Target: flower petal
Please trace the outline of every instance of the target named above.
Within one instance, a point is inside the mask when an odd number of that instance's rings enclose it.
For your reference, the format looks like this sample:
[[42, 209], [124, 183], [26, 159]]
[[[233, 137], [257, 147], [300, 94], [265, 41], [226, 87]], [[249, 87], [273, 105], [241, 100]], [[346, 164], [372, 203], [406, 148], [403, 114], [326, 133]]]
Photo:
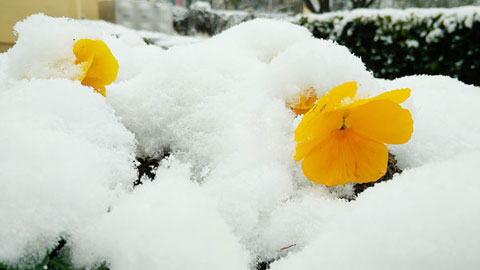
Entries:
[[297, 142], [296, 153], [294, 157], [295, 161], [299, 161], [307, 154], [318, 144], [327, 138], [334, 131], [341, 128], [343, 123], [343, 112], [339, 111], [334, 111], [337, 106], [346, 98], [354, 98], [357, 89], [357, 85], [355, 81], [351, 82], [347, 82], [332, 89], [318, 100], [313, 108], [308, 111], [304, 116], [295, 131], [295, 141]]
[[299, 101], [295, 104], [292, 102], [287, 102], [287, 104], [292, 110], [296, 115], [304, 114], [310, 110], [315, 104], [317, 99], [317, 96], [313, 88], [307, 88], [299, 97]]
[[75, 43], [73, 50], [76, 57], [75, 65], [76, 64], [87, 62], [87, 69], [81, 81], [83, 85], [91, 86], [101, 93], [105, 86], [106, 85], [111, 84], [117, 77], [119, 66], [117, 61], [106, 44], [100, 40], [81, 39]]
[[401, 104], [402, 103], [410, 97], [411, 91], [408, 87], [403, 89], [398, 89], [386, 92], [379, 95], [378, 96], [365, 99], [360, 99], [356, 100], [349, 104], [344, 107], [344, 109], [352, 109], [356, 107], [361, 106], [370, 102], [374, 100], [388, 100], [393, 102], [397, 104]]
[[353, 99], [356, 93], [357, 89], [357, 83], [354, 81], [350, 82], [346, 82], [332, 89], [327, 93], [320, 98], [315, 105], [310, 111], [322, 112], [326, 112], [336, 109], [343, 99], [348, 98]]
[[402, 144], [407, 142], [411, 137], [413, 130], [413, 121], [410, 112], [391, 100], [373, 100], [366, 104], [353, 109], [345, 121], [346, 127], [353, 129], [356, 132], [366, 137], [388, 144]]
[[328, 138], [312, 150], [305, 158], [302, 163], [302, 168], [305, 176], [311, 181], [329, 186], [343, 185], [349, 182], [356, 182], [360, 183], [376, 181], [385, 174], [387, 168], [388, 158], [388, 150], [386, 146], [376, 141], [367, 138], [358, 134], [350, 129], [336, 131]]
[[407, 88], [402, 88], [404, 89], [398, 89], [389, 91], [381, 94], [373, 98], [375, 100], [389, 100], [396, 103], [396, 104], [400, 104], [407, 100], [410, 96], [411, 92], [411, 89]]
[[312, 112], [310, 109], [305, 115], [295, 131], [295, 141], [297, 142], [296, 153], [294, 157], [295, 161], [299, 161], [320, 143], [329, 137], [336, 130], [340, 129], [343, 123], [342, 113], [337, 111], [325, 113]]

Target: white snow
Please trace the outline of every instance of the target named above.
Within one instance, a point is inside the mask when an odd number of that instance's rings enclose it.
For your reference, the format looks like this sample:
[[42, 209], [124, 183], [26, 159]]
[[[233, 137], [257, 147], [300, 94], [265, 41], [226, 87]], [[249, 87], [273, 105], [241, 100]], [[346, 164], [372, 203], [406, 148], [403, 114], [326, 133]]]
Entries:
[[31, 262], [43, 258], [47, 252], [55, 247], [60, 237], [67, 239], [73, 230], [84, 225], [105, 212], [118, 195], [130, 189], [132, 181], [136, 178], [133, 161], [135, 148], [133, 135], [122, 126], [102, 97], [77, 82], [61, 79], [34, 79], [30, 81], [23, 81], [13, 88], [0, 92], [0, 196], [0, 261], [4, 263]]
[[396, 154], [400, 166], [404, 168], [417, 167], [435, 161], [446, 160], [458, 154], [480, 151], [480, 140], [476, 134], [480, 134], [480, 118], [474, 116], [479, 113], [478, 105], [480, 101], [479, 88], [461, 83], [454, 79], [440, 76], [413, 76], [385, 82], [386, 87], [392, 89], [403, 87], [412, 88], [411, 100], [415, 109], [414, 122], [414, 132], [410, 141], [406, 145], [391, 146], [392, 152]]
[[[288, 23], [265, 20], [258, 20], [254, 22], [244, 23], [209, 40], [192, 45], [173, 48], [166, 52], [150, 53], [150, 59], [142, 58], [132, 65], [137, 75], [122, 83], [112, 85], [109, 89], [108, 101], [113, 105], [126, 126], [135, 133], [140, 143], [139, 147], [144, 154], [152, 156], [166, 147], [177, 150], [189, 151], [201, 156], [199, 160], [223, 159], [214, 155], [221, 153], [231, 153], [233, 149], [225, 150], [223, 144], [239, 147], [232, 141], [223, 143], [219, 137], [229, 140], [237, 138], [233, 134], [226, 136], [222, 132], [232, 132], [234, 127], [243, 128], [241, 121], [261, 121], [261, 115], [269, 110], [277, 110], [273, 115], [264, 117], [284, 117], [277, 122], [284, 127], [283, 133], [291, 132], [293, 117], [284, 104], [286, 99], [292, 99], [309, 87], [314, 87], [320, 95], [342, 82], [356, 80], [360, 83], [363, 89], [376, 89], [378, 85], [359, 59], [350, 54], [346, 48], [336, 45], [329, 41], [315, 40], [306, 29]], [[259, 132], [243, 131], [259, 136]], [[139, 64], [145, 68], [136, 68]], [[343, 72], [334, 72], [340, 68]], [[123, 60], [120, 54], [119, 63]]]
[[164, 166], [159, 168], [155, 181], [146, 183], [113, 207], [111, 211], [79, 231], [74, 237], [73, 245], [74, 253], [74, 261], [78, 266], [99, 264], [105, 261], [111, 262], [110, 268], [119, 270], [128, 269], [195, 269], [204, 270], [228, 268], [234, 270], [248, 269], [249, 260], [246, 252], [216, 210], [214, 202], [203, 192], [198, 184], [190, 182], [190, 174], [188, 165], [169, 160]]
[[[165, 49], [144, 44], [139, 33], [97, 22], [56, 19], [37, 14], [16, 26], [20, 38], [13, 49], [0, 56], [0, 218], [0, 263], [16, 264], [38, 260], [63, 237], [77, 266], [91, 267], [106, 262], [113, 269], [253, 269], [255, 261], [277, 259], [273, 269], [351, 268], [386, 269], [391, 258], [395, 267], [407, 269], [419, 265], [431, 268], [453, 267], [455, 262], [466, 268], [478, 268], [480, 264], [476, 255], [479, 223], [478, 174], [474, 169], [480, 158], [479, 113], [480, 89], [446, 77], [415, 76], [389, 81], [375, 79], [362, 62], [345, 48], [330, 41], [314, 39], [305, 28], [285, 22], [261, 19], [241, 24], [210, 39]], [[358, 81], [360, 95], [374, 95], [387, 90], [410, 87], [413, 95], [405, 104], [414, 115], [414, 135], [406, 145], [389, 146], [405, 172], [390, 182], [379, 184], [363, 193], [356, 201], [348, 202], [339, 198], [352, 196], [352, 185], [329, 188], [309, 182], [293, 159], [294, 147], [293, 132], [299, 120], [285, 104], [312, 86], [319, 97], [335, 86], [351, 80]], [[100, 38], [108, 44], [120, 65], [118, 80], [107, 88], [106, 99], [72, 79], [75, 72], [71, 50], [74, 38]], [[144, 179], [145, 184], [130, 191], [135, 178], [134, 156], [162, 157], [166, 152], [171, 155], [158, 170], [155, 180]]]
[[304, 250], [280, 260], [272, 265], [271, 270], [296, 269], [431, 269], [476, 269], [480, 265], [479, 218], [480, 204], [478, 200], [480, 193], [480, 172], [476, 167], [480, 161], [480, 151], [463, 156], [459, 156], [445, 161], [433, 163], [407, 171], [389, 182], [378, 184], [373, 188], [366, 191], [355, 201], [350, 204], [350, 210], [341, 212], [325, 226]]
[[40, 78], [44, 79], [57, 78], [64, 78], [73, 79], [77, 77], [81, 74], [81, 69], [79, 65], [70, 65], [75, 59], [72, 48], [76, 40], [83, 38], [97, 39], [101, 38], [101, 33], [95, 29], [86, 26], [84, 22], [65, 18], [51, 18], [38, 14], [30, 17], [24, 21], [20, 22], [15, 25], [14, 29], [18, 36], [15, 46], [8, 51], [8, 66], [6, 70], [10, 78], [19, 80], [24, 78], [28, 79], [33, 78]]

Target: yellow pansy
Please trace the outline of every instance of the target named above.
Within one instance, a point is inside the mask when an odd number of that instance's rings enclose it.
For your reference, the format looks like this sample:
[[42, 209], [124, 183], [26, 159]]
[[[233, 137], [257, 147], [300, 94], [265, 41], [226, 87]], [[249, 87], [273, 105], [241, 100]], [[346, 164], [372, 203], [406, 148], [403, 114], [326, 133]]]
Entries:
[[357, 87], [356, 82], [348, 82], [332, 89], [315, 103], [314, 107], [305, 114], [295, 131], [296, 151], [294, 158], [297, 162], [302, 160], [302, 168], [305, 176], [311, 181], [329, 186], [343, 185], [349, 182], [363, 183], [376, 181], [386, 173], [388, 160], [388, 150], [385, 144], [403, 144], [409, 140], [413, 131], [413, 121], [410, 112], [398, 105], [410, 97], [410, 89], [400, 89], [387, 92], [372, 98], [362, 99], [355, 98]]
[[75, 64], [81, 64], [83, 72], [82, 76], [79, 79], [83, 85], [90, 86], [94, 88], [98, 92], [104, 96], [106, 96], [106, 91], [105, 86], [110, 84], [116, 80], [118, 72], [119, 66], [117, 61], [106, 44], [100, 40], [80, 39], [74, 45], [73, 51], [76, 57]]

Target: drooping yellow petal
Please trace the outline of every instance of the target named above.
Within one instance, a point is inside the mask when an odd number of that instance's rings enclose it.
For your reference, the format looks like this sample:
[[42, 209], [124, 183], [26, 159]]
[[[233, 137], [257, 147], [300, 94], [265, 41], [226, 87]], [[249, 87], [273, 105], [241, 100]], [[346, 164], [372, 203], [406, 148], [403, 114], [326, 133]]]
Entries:
[[345, 121], [346, 127], [352, 129], [357, 133], [369, 138], [388, 144], [402, 144], [407, 142], [411, 137], [413, 130], [413, 122], [411, 114], [407, 109], [403, 109], [400, 105], [392, 101], [384, 99], [370, 101], [369, 103], [368, 103], [353, 109]]
[[397, 103], [395, 104], [400, 104], [407, 100], [410, 96], [411, 92], [411, 89], [407, 88], [402, 88], [404, 89], [398, 89], [389, 91], [381, 94], [373, 98], [375, 100], [387, 100]]
[[295, 140], [297, 143], [296, 152], [294, 157], [295, 161], [299, 161], [320, 143], [330, 136], [334, 131], [341, 128], [343, 121], [342, 113], [338, 111], [334, 111], [326, 113], [318, 113], [311, 110], [304, 115], [304, 117], [295, 130]]
[[309, 88], [302, 93], [299, 98], [300, 99], [298, 103], [294, 104], [290, 102], [286, 103], [292, 110], [296, 115], [304, 114], [307, 112], [314, 106], [317, 99], [317, 95], [316, 94], [312, 88]]
[[311, 181], [329, 186], [343, 185], [349, 182], [356, 182], [360, 183], [376, 181], [385, 174], [388, 160], [388, 150], [386, 146], [381, 143], [358, 134], [349, 128], [342, 130], [337, 130], [328, 138], [314, 148], [304, 159], [302, 163], [302, 168], [305, 176]]
[[410, 97], [411, 91], [408, 87], [403, 89], [399, 89], [393, 90], [386, 92], [374, 97], [363, 99], [354, 100], [353, 102], [349, 104], [344, 107], [346, 109], [352, 109], [370, 102], [370, 101], [377, 100], [388, 100], [393, 102], [397, 104], [401, 104], [402, 103]]
[[344, 83], [332, 89], [327, 93], [320, 98], [315, 105], [311, 110], [318, 112], [327, 112], [333, 110], [339, 106], [341, 102], [347, 98], [353, 99], [356, 93], [357, 89], [357, 83], [354, 81], [350, 82]]
[[81, 39], [76, 42], [73, 49], [76, 59], [75, 64], [87, 63], [83, 67], [86, 71], [80, 79], [82, 84], [88, 86], [92, 87], [105, 96], [105, 86], [110, 84], [116, 80], [118, 72], [119, 66], [117, 61], [106, 44], [100, 40]]

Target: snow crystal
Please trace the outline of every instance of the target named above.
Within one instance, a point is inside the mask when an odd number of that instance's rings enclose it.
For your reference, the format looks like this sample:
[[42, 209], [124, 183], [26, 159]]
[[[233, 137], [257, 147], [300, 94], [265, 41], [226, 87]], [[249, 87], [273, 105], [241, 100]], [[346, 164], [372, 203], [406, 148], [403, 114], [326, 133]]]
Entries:
[[247, 254], [215, 209], [214, 202], [201, 190], [199, 185], [190, 181], [190, 173], [188, 165], [182, 164], [170, 160], [167, 165], [159, 168], [155, 181], [146, 183], [116, 205], [112, 206], [112, 211], [106, 214], [101, 218], [94, 221], [75, 235], [73, 248], [74, 261], [77, 265], [86, 266], [107, 261], [112, 270], [143, 269], [185, 270], [190, 269], [248, 269], [249, 260]]
[[60, 238], [68, 238], [71, 231], [86, 224], [93, 218], [105, 212], [119, 193], [129, 189], [136, 176], [133, 162], [135, 147], [133, 135], [121, 125], [103, 98], [78, 82], [60, 79], [41, 80], [33, 79], [19, 83], [16, 87], [0, 92], [0, 170], [0, 216], [2, 220], [0, 228], [0, 262], [10, 264], [24, 263], [28, 264], [42, 259], [48, 251], [55, 247]]
[[479, 253], [480, 247], [478, 226], [480, 226], [480, 204], [478, 200], [480, 193], [480, 171], [476, 168], [480, 160], [480, 152], [465, 155], [450, 160], [427, 165], [405, 172], [391, 181], [379, 184], [363, 193], [356, 201], [351, 203], [351, 209], [344, 211], [334, 218], [303, 251], [289, 256], [273, 264], [271, 270], [294, 269], [316, 269], [320, 268], [331, 269], [477, 269], [480, 265]]

